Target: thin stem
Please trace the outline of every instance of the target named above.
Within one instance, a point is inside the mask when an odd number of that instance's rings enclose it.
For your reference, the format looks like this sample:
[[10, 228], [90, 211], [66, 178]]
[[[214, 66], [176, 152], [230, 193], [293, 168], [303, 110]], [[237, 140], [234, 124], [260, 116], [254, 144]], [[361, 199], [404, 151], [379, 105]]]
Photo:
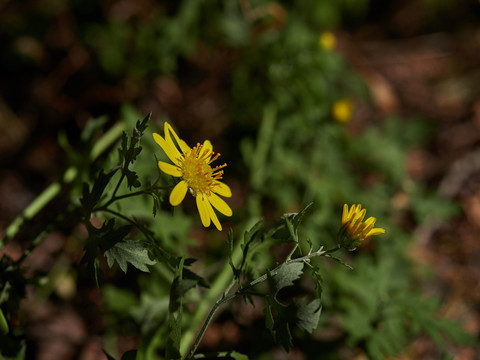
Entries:
[[143, 194], [148, 195], [150, 190], [162, 190], [171, 188], [171, 186], [155, 186], [155, 185], [148, 188], [134, 192], [121, 195], [117, 196], [113, 195], [112, 196], [105, 204], [99, 207], [94, 209], [94, 211], [98, 211], [102, 210], [107, 209], [109, 205], [118, 200], [119, 200], [139, 195]]
[[254, 286], [267, 280], [269, 276], [272, 277], [277, 275], [281, 267], [285, 264], [300, 262], [304, 262], [308, 263], [311, 258], [319, 256], [323, 256], [327, 253], [322, 247], [317, 251], [295, 259], [290, 259], [290, 257], [296, 249], [297, 245], [292, 253], [288, 256], [284, 263], [281, 264], [269, 272], [252, 281], [245, 286], [241, 288], [229, 295], [227, 295], [230, 289], [227, 289], [220, 298], [214, 304], [209, 313], [188, 354], [186, 355], [185, 360], [190, 360], [194, 358], [194, 355], [203, 337], [215, 314], [221, 305], [230, 301], [239, 296], [247, 294]]
[[288, 255], [286, 259], [287, 259], [287, 261], [291, 260], [291, 258], [299, 246], [298, 243], [295, 243], [295, 245]]
[[119, 188], [125, 177], [125, 166], [122, 170], [122, 173], [120, 177], [118, 182], [117, 183], [115, 188], [110, 199], [107, 203], [107, 204], [111, 204], [114, 200], [116, 196], [116, 192], [120, 189]]
[[[69, 167], [65, 172], [62, 180], [51, 184], [29, 205], [22, 212], [7, 228], [4, 235], [0, 240], [0, 250], [4, 246], [6, 242], [14, 237], [20, 230], [25, 221], [32, 219], [35, 216], [61, 192], [63, 186], [70, 184], [77, 177], [79, 170], [75, 167]], [[89, 156], [91, 161], [95, 160], [118, 139], [124, 129], [124, 123], [117, 123], [104, 134], [96, 143], [93, 147]]]
[[[145, 235], [146, 238], [153, 242], [155, 242], [155, 240], [148, 231], [145, 231], [145, 229], [133, 220], [122, 214], [121, 213], [111, 209], [107, 208], [104, 208], [96, 210], [99, 211], [107, 212], [120, 218], [131, 224]], [[168, 258], [169, 254], [166, 251], [159, 247], [157, 247], [157, 248], [163, 256], [167, 256]], [[88, 226], [89, 222], [87, 222]]]
[[233, 299], [240, 294], [238, 291], [234, 293], [227, 296], [222, 296], [222, 298], [216, 301], [206, 319], [194, 343], [191, 348], [190, 353], [184, 358], [187, 360], [193, 359], [195, 352], [203, 337], [215, 314], [221, 305]]
[[331, 249], [325, 251], [325, 255], [328, 256], [328, 254], [338, 251], [338, 250], [342, 248], [340, 247], [342, 246], [338, 245], [337, 246]]
[[[227, 262], [217, 277], [213, 282], [211, 287], [202, 299], [197, 308], [193, 317], [189, 323], [189, 326], [182, 335], [182, 340], [180, 348], [180, 354], [186, 354], [190, 347], [197, 331], [200, 326], [209, 312], [213, 303], [219, 298], [220, 294], [225, 294], [224, 288], [231, 289], [235, 283], [232, 279], [233, 275], [232, 270]], [[232, 255], [232, 261], [235, 265], [240, 262], [242, 257], [241, 241], [238, 241], [233, 250]]]

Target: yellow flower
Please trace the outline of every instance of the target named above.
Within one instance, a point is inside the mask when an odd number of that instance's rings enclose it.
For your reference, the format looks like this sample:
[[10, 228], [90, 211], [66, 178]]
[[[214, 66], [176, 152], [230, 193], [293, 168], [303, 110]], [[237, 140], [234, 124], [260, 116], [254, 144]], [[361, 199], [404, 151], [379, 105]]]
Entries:
[[[168, 200], [173, 207], [181, 204], [188, 190], [195, 197], [202, 224], [206, 227], [210, 226], [212, 221], [218, 230], [223, 229], [213, 209], [214, 208], [226, 216], [232, 216], [232, 210], [224, 200], [218, 196], [231, 197], [232, 195], [230, 188], [225, 184], [219, 181], [222, 177], [225, 164], [214, 167], [210, 166], [220, 155], [213, 152], [212, 144], [209, 140], [205, 140], [203, 144], [198, 143], [195, 147], [191, 148], [181, 139], [178, 136], [169, 124], [165, 121], [164, 130], [164, 137], [154, 133], [153, 136], [156, 143], [161, 147], [173, 164], [160, 161], [158, 163], [160, 170], [169, 175], [176, 177], [181, 178], [180, 182], [174, 187]], [[173, 142], [172, 135], [175, 140]]]
[[352, 116], [353, 110], [353, 103], [348, 99], [337, 100], [333, 105], [332, 110], [332, 114], [333, 118], [339, 122], [344, 123], [349, 122]]
[[347, 204], [344, 204], [342, 218], [342, 226], [339, 232], [339, 242], [341, 246], [349, 250], [353, 250], [358, 246], [366, 239], [370, 238], [372, 236], [385, 233], [385, 229], [381, 228], [373, 228], [377, 218], [371, 217], [364, 221], [366, 213], [366, 209], [362, 209], [361, 204], [355, 205], [355, 204], [349, 209]]
[[336, 38], [334, 34], [330, 32], [326, 31], [321, 34], [318, 40], [319, 46], [326, 50], [330, 51], [334, 49], [336, 45]]

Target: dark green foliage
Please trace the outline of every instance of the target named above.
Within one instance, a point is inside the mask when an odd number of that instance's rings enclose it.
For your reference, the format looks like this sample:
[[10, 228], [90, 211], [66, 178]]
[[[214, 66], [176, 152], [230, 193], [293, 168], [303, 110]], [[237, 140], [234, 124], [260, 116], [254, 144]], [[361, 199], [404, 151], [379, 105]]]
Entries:
[[88, 184], [84, 182], [83, 187], [82, 196], [80, 200], [82, 207], [82, 211], [86, 219], [88, 221], [93, 210], [99, 202], [107, 186], [112, 178], [115, 174], [119, 168], [115, 168], [105, 174], [102, 168], [99, 173], [94, 180], [94, 182], [91, 191]]
[[[289, 351], [296, 343], [301, 332], [305, 346], [316, 346], [316, 340], [304, 334], [316, 331], [322, 314], [323, 326], [331, 326], [333, 316], [340, 342], [330, 341], [318, 356], [337, 359], [343, 347], [362, 348], [368, 358], [381, 359], [398, 355], [420, 334], [425, 334], [447, 352], [445, 343], [472, 344], [472, 339], [457, 322], [438, 317], [441, 298], [425, 298], [421, 292], [423, 280], [416, 277], [404, 252], [413, 235], [400, 228], [395, 219], [412, 214], [412, 227], [458, 215], [458, 207], [421, 183], [412, 183], [404, 168], [408, 149], [425, 144], [435, 130], [424, 120], [416, 118], [365, 119], [358, 127], [337, 123], [330, 112], [336, 100], [348, 99], [368, 107], [370, 101], [366, 86], [337, 51], [322, 48], [317, 41], [321, 31], [346, 24], [350, 27], [368, 13], [369, 0], [275, 1], [234, 1], [183, 0], [175, 2], [150, 2], [152, 13], [135, 13], [118, 19], [112, 4], [75, 1], [61, 10], [75, 18], [78, 46], [90, 51], [88, 65], [122, 91], [137, 105], [160, 99], [163, 112], [153, 125], [161, 123], [169, 112], [183, 120], [177, 125], [190, 130], [188, 136], [197, 137], [196, 130], [210, 131], [230, 157], [224, 181], [238, 184], [244, 193], [234, 194], [239, 205], [232, 220], [239, 231], [238, 240], [231, 229], [226, 240], [224, 234], [201, 229], [189, 205], [173, 208], [167, 203], [172, 180], [158, 170], [156, 155], [163, 156], [147, 130], [151, 115], [139, 117], [132, 105], [123, 105], [121, 113], [129, 129], [121, 135], [119, 152], [92, 159], [93, 146], [107, 122], [107, 117], [88, 122], [81, 135], [82, 151], [75, 151], [64, 133], [58, 139], [68, 156], [68, 164], [79, 172], [69, 195], [89, 232], [82, 261], [99, 287], [99, 275], [106, 261], [115, 285], [103, 286], [106, 323], [105, 337], [112, 339], [119, 333], [137, 337], [140, 349], [126, 352], [121, 359], [182, 359], [182, 336], [200, 329], [195, 311], [222, 302], [222, 310], [231, 311], [221, 300], [239, 297], [252, 302], [256, 295], [265, 299], [265, 324], [275, 340]], [[21, 331], [11, 326], [28, 285], [20, 266], [4, 254], [0, 263], [0, 347], [3, 356], [21, 358], [26, 344]], [[339, 251], [335, 238], [341, 223], [342, 204], [362, 203], [387, 231], [385, 236], [370, 240], [356, 252]], [[36, 60], [18, 52], [23, 40], [44, 33], [54, 11], [47, 5], [43, 15], [22, 20], [35, 27], [23, 34], [15, 17], [5, 24], [6, 34], [17, 34], [18, 38], [6, 47], [11, 56], [34, 65]], [[215, 118], [184, 120], [191, 97], [202, 97], [222, 115], [222, 123]], [[172, 82], [171, 89], [182, 105], [169, 108], [160, 85], [164, 79]], [[247, 355], [226, 351], [196, 357], [247, 360]], [[233, 272], [233, 282], [219, 290], [216, 285], [228, 277], [224, 266]], [[409, 201], [401, 210], [392, 203], [398, 193]], [[265, 349], [265, 354], [249, 353], [250, 359], [271, 358], [271, 349]], [[140, 271], [129, 272], [125, 284], [115, 264], [126, 274], [129, 264]], [[190, 250], [205, 257], [197, 263], [186, 257]], [[208, 297], [209, 291], [218, 291], [219, 297]], [[52, 45], [41, 45], [42, 53]]]
[[97, 255], [100, 250], [106, 251], [112, 248], [116, 244], [124, 239], [128, 234], [130, 230], [131, 226], [123, 226], [117, 229], [114, 229], [115, 223], [115, 219], [111, 219], [104, 223], [101, 228], [96, 228], [88, 222], [87, 227], [89, 236], [85, 248], [85, 253], [81, 261], [81, 264], [87, 264], [87, 270], [94, 278], [98, 287], [99, 283], [98, 277], [100, 268], [99, 261]]
[[299, 279], [303, 273], [303, 263], [284, 263], [278, 270], [275, 275], [269, 274], [269, 281], [271, 294], [266, 296], [265, 318], [266, 326], [270, 331], [276, 340], [288, 351], [291, 349], [292, 343], [291, 326], [294, 324], [306, 331], [312, 333], [317, 328], [320, 317], [321, 309], [321, 303], [319, 297], [308, 303], [305, 297], [298, 301], [294, 300], [286, 304], [278, 300], [277, 296], [279, 291], [285, 287], [294, 285], [294, 281]]
[[148, 121], [150, 120], [151, 114], [149, 114], [141, 121], [137, 121], [136, 127], [132, 130], [132, 134], [129, 138], [125, 132], [122, 135], [121, 149], [120, 147], [119, 152], [120, 163], [122, 167], [122, 176], [126, 176], [129, 189], [133, 187], [137, 188], [141, 186], [138, 176], [135, 172], [129, 169], [130, 164], [133, 164], [142, 150], [142, 148], [140, 145], [140, 140], [144, 132], [148, 125]]
[[290, 324], [297, 321], [296, 316], [295, 305], [292, 303], [286, 305], [276, 299], [279, 291], [286, 287], [294, 285], [294, 281], [298, 280], [302, 276], [304, 264], [300, 263], [284, 263], [273, 273], [267, 272], [271, 295], [266, 295], [266, 306], [264, 311], [266, 318], [266, 326], [270, 331], [276, 340], [289, 352], [292, 345], [292, 339], [290, 329]]
[[320, 318], [321, 312], [321, 304], [320, 299], [316, 299], [307, 304], [307, 299], [303, 298], [297, 303], [296, 320], [296, 324], [301, 328], [309, 333], [311, 333], [317, 329]]
[[166, 343], [166, 351], [165, 355], [167, 359], [181, 359], [180, 346], [182, 325], [183, 305], [182, 307], [183, 297], [186, 292], [194, 287], [198, 283], [194, 280], [183, 277], [184, 258], [179, 259], [179, 260], [175, 275], [170, 292], [169, 311], [167, 326], [168, 337]]

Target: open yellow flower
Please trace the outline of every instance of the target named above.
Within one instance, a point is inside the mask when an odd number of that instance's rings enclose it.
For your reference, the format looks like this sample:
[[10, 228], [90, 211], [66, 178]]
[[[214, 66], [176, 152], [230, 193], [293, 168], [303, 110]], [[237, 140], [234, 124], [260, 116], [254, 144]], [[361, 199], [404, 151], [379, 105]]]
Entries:
[[210, 226], [212, 221], [218, 230], [223, 229], [216, 214], [213, 209], [214, 208], [226, 216], [232, 216], [232, 210], [224, 200], [218, 196], [231, 197], [232, 195], [230, 188], [225, 184], [219, 181], [222, 177], [225, 164], [214, 167], [210, 164], [219, 158], [220, 154], [213, 152], [212, 144], [209, 140], [205, 140], [203, 144], [198, 143], [195, 147], [191, 148], [181, 139], [178, 136], [169, 124], [165, 121], [164, 130], [164, 138], [156, 133], [153, 134], [154, 140], [163, 150], [174, 165], [159, 160], [158, 165], [160, 170], [169, 175], [176, 177], [181, 178], [180, 182], [174, 187], [168, 200], [173, 207], [181, 204], [188, 190], [196, 199], [196, 203], [200, 216], [202, 224], [206, 227]]
[[330, 51], [334, 49], [336, 45], [336, 39], [335, 35], [332, 32], [326, 31], [319, 36], [318, 42], [320, 47], [326, 50]]
[[341, 246], [349, 250], [353, 250], [365, 240], [372, 236], [385, 233], [385, 229], [381, 228], [374, 228], [376, 218], [370, 216], [367, 220], [363, 221], [366, 214], [366, 209], [362, 209], [361, 203], [357, 205], [353, 204], [349, 210], [348, 204], [344, 204], [342, 218], [342, 226], [339, 233], [339, 242]]
[[351, 100], [347, 99], [337, 100], [333, 105], [332, 110], [332, 115], [335, 120], [341, 123], [346, 123], [350, 121], [352, 117], [353, 111], [353, 104]]

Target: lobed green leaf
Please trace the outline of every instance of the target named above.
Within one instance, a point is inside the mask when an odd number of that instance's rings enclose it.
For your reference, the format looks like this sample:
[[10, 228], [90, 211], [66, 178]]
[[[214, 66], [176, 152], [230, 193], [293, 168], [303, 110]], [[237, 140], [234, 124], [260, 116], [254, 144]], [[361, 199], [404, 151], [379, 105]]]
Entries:
[[105, 251], [104, 255], [107, 259], [108, 266], [111, 268], [116, 261], [125, 274], [127, 270], [128, 263], [132, 264], [136, 268], [145, 272], [149, 272], [148, 265], [153, 265], [157, 262], [150, 259], [147, 250], [139, 240], [128, 240], [124, 241], [118, 242], [109, 249]]

